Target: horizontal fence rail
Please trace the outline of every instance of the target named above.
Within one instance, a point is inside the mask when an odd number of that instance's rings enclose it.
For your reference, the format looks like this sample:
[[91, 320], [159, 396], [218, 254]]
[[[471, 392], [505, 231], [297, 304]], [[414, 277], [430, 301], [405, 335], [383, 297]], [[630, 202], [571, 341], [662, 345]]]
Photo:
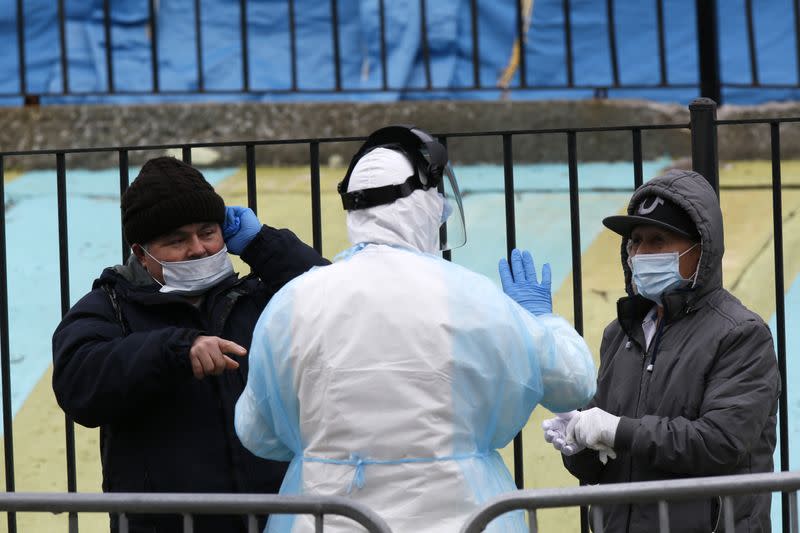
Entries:
[[284, 496], [261, 494], [110, 493], [103, 494], [85, 493], [0, 493], [0, 512], [50, 512], [54, 513], [104, 512], [120, 514], [120, 533], [128, 533], [127, 514], [184, 514], [183, 531], [187, 533], [192, 531], [193, 515], [208, 514], [236, 514], [248, 516], [248, 533], [260, 533], [255, 515], [274, 514], [309, 514], [315, 516], [315, 533], [324, 532], [323, 515], [339, 515], [353, 520], [372, 533], [392, 533], [384, 520], [373, 511], [362, 504], [340, 497]]
[[[800, 486], [800, 471], [695, 478], [674, 480], [608, 484], [554, 489], [523, 490], [494, 498], [473, 513], [461, 530], [461, 533], [480, 533], [492, 520], [505, 513], [520, 510], [528, 510], [530, 531], [537, 531], [536, 510], [548, 508], [612, 504], [622, 504], [659, 503], [660, 533], [668, 533], [670, 530], [666, 514], [668, 503], [708, 497], [721, 496], [723, 500], [723, 532], [734, 533], [732, 496], [768, 492], [789, 493], [791, 509], [791, 532], [798, 533], [797, 491]], [[596, 506], [593, 518], [593, 530], [598, 533], [602, 532], [602, 510]]]
[[[322, 96], [340, 93], [411, 92], [418, 93], [521, 90], [534, 91], [570, 90], [591, 91], [598, 97], [607, 96], [609, 90], [695, 89], [720, 103], [721, 88], [800, 88], [795, 80], [769, 81], [759, 75], [758, 31], [751, 0], [735, 8], [716, 9], [715, 0], [694, 1], [697, 30], [694, 36], [697, 53], [670, 54], [665, 41], [671, 30], [664, 0], [653, 0], [644, 6], [653, 26], [647, 49], [652, 49], [653, 76], [624, 76], [625, 43], [633, 29], [619, 26], [620, 13], [634, 5], [616, 0], [604, 0], [602, 11], [593, 12], [602, 46], [576, 45], [576, 1], [561, 0], [548, 7], [522, 0], [507, 3], [503, 18], [478, 0], [472, 0], [458, 12], [447, 16], [464, 18], [466, 42], [439, 43], [436, 30], [439, 21], [432, 1], [420, 0], [409, 16], [418, 17], [418, 57], [413, 58], [418, 79], [411, 82], [409, 73], [393, 72], [389, 34], [407, 30], [391, 25], [397, 14], [388, 13], [389, 1], [378, 0], [371, 24], [375, 31], [353, 30], [351, 18], [368, 15], [349, 12], [350, 6], [331, 0], [322, 11], [314, 11], [314, 21], [326, 20], [330, 36], [326, 53], [317, 59], [329, 78], [319, 80], [319, 68], [302, 70], [303, 49], [312, 46], [301, 37], [309, 34], [308, 15], [300, 11], [295, 0], [278, 5], [285, 28], [277, 26], [245, 0], [228, 3], [227, 23], [236, 34], [226, 46], [235, 51], [224, 61], [231, 66], [220, 83], [219, 74], [208, 72], [219, 59], [211, 49], [210, 29], [221, 8], [210, 9], [199, 0], [184, 0], [189, 20], [178, 21], [167, 8], [152, 0], [140, 6], [139, 23], [146, 40], [134, 43], [121, 42], [119, 35], [126, 34], [126, 18], [134, 17], [130, 7], [122, 9], [109, 0], [102, 0], [102, 12], [91, 15], [91, 19], [74, 7], [78, 0], [58, 0], [48, 14], [57, 51], [45, 53], [32, 47], [33, 28], [42, 24], [41, 14], [33, 15], [33, 2], [18, 1], [7, 17], [5, 42], [16, 43], [16, 80], [0, 90], [0, 97], [22, 97], [27, 104], [37, 104], [40, 97], [86, 97], [217, 94], [222, 95], [317, 94]], [[748, 55], [749, 79], [721, 80], [718, 17], [725, 23], [742, 20], [742, 53]], [[76, 57], [76, 43], [70, 43], [70, 26], [85, 25], [86, 36], [96, 36], [95, 70], [80, 84], [71, 73], [87, 60]], [[536, 46], [537, 28], [560, 27], [563, 50], [548, 50], [560, 56], [540, 58], [563, 66], [563, 72], [537, 72], [542, 46]], [[273, 38], [272, 47], [289, 57], [278, 67], [256, 54], [253, 41]], [[439, 59], [464, 57], [459, 76], [437, 77], [436, 68]], [[608, 73], [575, 77], [586, 60], [606, 65]], [[800, 2], [793, 0], [795, 24], [794, 41], [786, 45], [800, 47]], [[171, 41], [162, 37], [178, 30], [186, 37], [181, 42], [189, 51], [171, 49]], [[501, 52], [488, 46], [497, 39], [499, 23], [510, 42]], [[136, 82], [121, 83], [118, 77], [131, 73], [131, 64], [139, 64]], [[254, 72], [280, 71], [279, 79], [254, 80]], [[259, 35], [254, 29], [267, 26], [281, 35]], [[363, 81], [365, 64], [376, 70], [369, 83]], [[144, 48], [135, 58], [125, 56], [125, 50], [137, 46]], [[592, 50], [597, 57], [576, 57], [575, 49]], [[368, 53], [360, 40], [378, 40]], [[32, 70], [49, 63], [48, 75]], [[352, 50], [360, 50], [365, 56], [354, 59]], [[189, 61], [179, 73], [173, 65]], [[687, 77], [675, 73], [693, 71], [697, 74]], [[795, 69], [800, 73], [800, 58]]]

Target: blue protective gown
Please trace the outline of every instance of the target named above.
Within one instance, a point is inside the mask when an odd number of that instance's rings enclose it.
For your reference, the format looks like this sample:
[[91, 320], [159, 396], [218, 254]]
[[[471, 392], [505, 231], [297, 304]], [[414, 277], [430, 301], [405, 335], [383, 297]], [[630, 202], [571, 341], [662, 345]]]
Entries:
[[[552, 411], [567, 411], [584, 405], [595, 392], [595, 367], [585, 342], [565, 320], [554, 315], [534, 316], [510, 299], [491, 280], [433, 254], [443, 204], [434, 191], [419, 191], [392, 204], [349, 213], [348, 224], [351, 240], [359, 243], [331, 266], [316, 268], [289, 284], [272, 299], [256, 327], [251, 347], [248, 383], [236, 406], [235, 428], [243, 444], [258, 456], [292, 461], [280, 494], [339, 495], [359, 501], [381, 514], [395, 533], [458, 531], [472, 511], [492, 496], [516, 489], [512, 477], [496, 449], [506, 446], [526, 423], [533, 409], [540, 403]], [[313, 517], [272, 515], [268, 531], [313, 531]], [[486, 531], [528, 531], [521, 513], [510, 513], [494, 521]], [[353, 531], [353, 521], [326, 516], [325, 531]]]

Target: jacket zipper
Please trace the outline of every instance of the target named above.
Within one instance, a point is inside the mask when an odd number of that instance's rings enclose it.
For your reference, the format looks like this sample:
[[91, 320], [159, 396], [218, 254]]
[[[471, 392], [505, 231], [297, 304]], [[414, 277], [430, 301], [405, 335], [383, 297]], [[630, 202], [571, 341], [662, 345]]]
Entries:
[[[657, 329], [647, 348], [641, 355], [640, 381], [637, 393], [637, 398], [634, 416], [638, 418], [642, 394], [642, 390], [644, 385], [644, 381], [647, 375], [652, 372], [653, 363], [647, 365], [648, 356], [652, 356], [652, 354], [657, 348], [657, 340], [660, 336], [662, 332], [663, 322], [659, 321]], [[630, 524], [632, 512], [632, 506], [628, 505], [626, 532], [630, 529]], [[632, 483], [633, 464], [633, 460], [631, 456], [629, 459], [629, 470], [628, 481]]]

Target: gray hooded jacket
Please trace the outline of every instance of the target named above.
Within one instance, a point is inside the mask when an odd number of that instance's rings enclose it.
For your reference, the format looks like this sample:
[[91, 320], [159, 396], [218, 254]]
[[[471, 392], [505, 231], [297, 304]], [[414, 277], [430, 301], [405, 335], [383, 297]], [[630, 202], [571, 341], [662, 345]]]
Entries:
[[[723, 226], [721, 211], [714, 190], [702, 176], [693, 172], [673, 170], [646, 183], [635, 192], [628, 207], [629, 215], [644, 197], [655, 195], [671, 200], [692, 216], [701, 237], [702, 249], [696, 285], [688, 283], [663, 295], [664, 317], [647, 350], [641, 322], [654, 303], [633, 293], [625, 237], [622, 241], [621, 257], [628, 295], [617, 302], [618, 317], [605, 330], [601, 346], [597, 393], [587, 408], [595, 406], [621, 417], [614, 444], [618, 457], [603, 465], [591, 449], [563, 459], [568, 470], [588, 484], [654, 480], [773, 471], [773, 454], [776, 442], [776, 415], [780, 384], [772, 337], [765, 322], [722, 287]], [[718, 497], [704, 500], [670, 504], [669, 523], [672, 531], [701, 532], [721, 531], [720, 503]], [[658, 530], [658, 508], [654, 505], [616, 505], [603, 507], [606, 532], [649, 532]], [[770, 494], [742, 496], [734, 499], [736, 532], [770, 532]], [[652, 357], [652, 373], [646, 369]]]

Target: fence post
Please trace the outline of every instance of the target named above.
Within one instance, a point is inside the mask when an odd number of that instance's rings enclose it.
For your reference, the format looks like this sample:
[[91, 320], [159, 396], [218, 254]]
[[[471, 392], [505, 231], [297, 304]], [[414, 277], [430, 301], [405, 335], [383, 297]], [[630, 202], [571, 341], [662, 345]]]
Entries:
[[719, 197], [719, 167], [717, 141], [716, 112], [716, 104], [714, 100], [707, 98], [697, 98], [689, 105], [690, 115], [691, 141], [692, 165], [693, 170], [704, 176], [710, 183]]
[[718, 32], [716, 0], [696, 0], [697, 41], [698, 45], [698, 69], [700, 81], [700, 90], [701, 96], [712, 99], [716, 102], [721, 103], [721, 85], [720, 78]]

